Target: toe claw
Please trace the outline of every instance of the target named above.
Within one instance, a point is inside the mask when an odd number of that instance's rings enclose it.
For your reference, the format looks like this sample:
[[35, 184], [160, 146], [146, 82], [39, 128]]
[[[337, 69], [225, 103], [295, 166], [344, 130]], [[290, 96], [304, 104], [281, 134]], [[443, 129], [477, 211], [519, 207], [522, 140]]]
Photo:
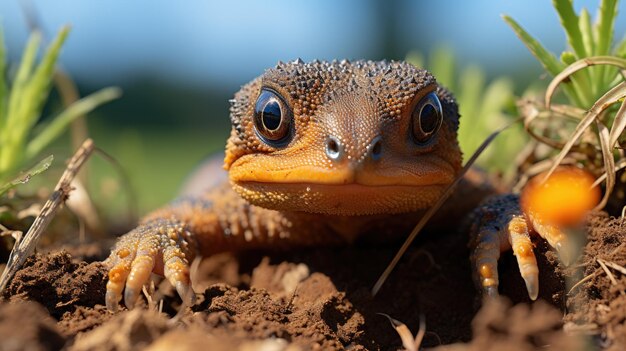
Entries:
[[534, 301], [536, 300], [538, 296], [539, 284], [538, 280], [538, 276], [539, 275], [535, 274], [534, 275], [524, 276], [523, 279], [524, 279], [528, 294], [530, 299]]
[[133, 308], [139, 296], [139, 294], [138, 290], [128, 286], [126, 286], [124, 293], [124, 303], [125, 305], [129, 310]]
[[117, 312], [121, 296], [115, 292], [110, 290], [107, 290], [105, 297], [106, 306], [109, 311], [113, 312]]
[[195, 294], [189, 284], [187, 284], [181, 281], [177, 281], [175, 285], [177, 293], [178, 293], [182, 300], [184, 305], [189, 306], [193, 305], [195, 302]]

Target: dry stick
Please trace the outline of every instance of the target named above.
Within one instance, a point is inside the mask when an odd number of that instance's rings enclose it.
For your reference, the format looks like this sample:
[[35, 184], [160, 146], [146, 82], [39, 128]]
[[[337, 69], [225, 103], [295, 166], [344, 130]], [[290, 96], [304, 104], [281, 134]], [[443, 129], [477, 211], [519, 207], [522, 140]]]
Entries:
[[448, 198], [452, 193], [457, 184], [462, 180], [464, 176], [487, 146], [494, 140], [497, 135], [522, 119], [523, 118], [518, 118], [490, 134], [470, 158], [462, 169], [460, 173], [457, 177], [444, 191], [442, 195], [434, 205], [428, 209], [424, 215], [407, 238], [391, 262], [379, 278], [372, 289], [372, 295], [375, 296], [412, 242], [420, 231]]
[[[617, 282], [615, 278], [608, 268], [607, 267], [602, 259], [597, 259], [597, 261], [606, 274], [610, 280], [612, 284], [612, 285], [616, 286], [617, 284]], [[622, 296], [625, 296], [626, 294], [623, 289], [620, 289], [619, 291]]]
[[600, 259], [598, 260], [602, 260], [605, 265], [614, 269], [625, 275], [626, 275], [626, 268], [614, 262]]
[[[598, 275], [602, 270], [601, 268], [597, 268], [594, 272], [586, 276], [571, 287], [567, 294], [568, 295], [577, 287]], [[603, 259], [595, 259], [598, 260], [602, 260], [607, 266], [615, 269], [626, 275], [626, 268], [615, 263], [607, 261]], [[609, 253], [607, 257], [613, 256], [614, 255], [625, 247], [626, 243], [622, 243]], [[586, 266], [593, 263], [588, 263], [581, 266], [580, 267]]]
[[601, 271], [601, 268], [597, 268], [594, 272], [586, 276], [571, 287], [569, 291], [568, 290], [567, 295], [571, 294], [575, 288], [576, 288], [582, 284], [598, 275]]
[[21, 266], [29, 255], [33, 253], [40, 237], [51, 221], [59, 207], [67, 198], [71, 190], [70, 184], [74, 177], [91, 154], [94, 148], [93, 140], [87, 138], [68, 163], [67, 167], [56, 186], [54, 191], [42, 208], [39, 214], [26, 234], [20, 242], [14, 246], [9, 257], [7, 265], [0, 278], [0, 294], [4, 290], [9, 281]]

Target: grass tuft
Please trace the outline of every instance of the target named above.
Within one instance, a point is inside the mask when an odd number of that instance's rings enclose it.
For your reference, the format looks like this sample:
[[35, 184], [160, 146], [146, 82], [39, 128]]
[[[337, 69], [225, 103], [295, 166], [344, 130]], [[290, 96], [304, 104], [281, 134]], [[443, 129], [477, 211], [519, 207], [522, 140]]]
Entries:
[[42, 172], [49, 167], [52, 157], [46, 157], [34, 167], [18, 176], [16, 175], [20, 169], [33, 161], [49, 145], [63, 133], [71, 122], [99, 106], [120, 96], [120, 90], [115, 88], [104, 89], [77, 101], [53, 118], [36, 134], [34, 130], [42, 116], [43, 109], [52, 88], [56, 65], [61, 49], [69, 34], [70, 28], [66, 25], [59, 32], [48, 47], [38, 63], [36, 61], [38, 49], [41, 43], [41, 34], [35, 31], [30, 37], [25, 49], [15, 77], [11, 87], [5, 74], [7, 63], [7, 56], [4, 44], [3, 32], [0, 27], [0, 196], [13, 187], [25, 182], [33, 176]]
[[[581, 165], [605, 181], [605, 194], [597, 209], [606, 205], [616, 183], [616, 171], [625, 161], [623, 143], [623, 132], [626, 126], [626, 38], [612, 47], [615, 20], [617, 16], [617, 0], [602, 0], [599, 7], [596, 22], [592, 23], [591, 15], [585, 8], [577, 15], [570, 0], [554, 0], [553, 4], [565, 32], [570, 50], [561, 53], [561, 62], [556, 63], [553, 55], [508, 16], [503, 18], [536, 58], [542, 63], [547, 72], [554, 77], [546, 89], [543, 102], [537, 99], [521, 101], [520, 111], [525, 121], [524, 125], [530, 136], [555, 150], [545, 156], [552, 160], [545, 165], [549, 170], [546, 177], [564, 161]], [[564, 102], [560, 103], [554, 98], [559, 88], [564, 92]], [[538, 166], [535, 171], [542, 171]]]

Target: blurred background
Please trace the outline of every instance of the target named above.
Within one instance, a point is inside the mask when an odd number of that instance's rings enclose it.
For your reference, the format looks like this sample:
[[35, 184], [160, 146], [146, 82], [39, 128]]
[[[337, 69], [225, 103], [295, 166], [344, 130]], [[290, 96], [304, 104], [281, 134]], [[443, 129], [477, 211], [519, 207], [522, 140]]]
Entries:
[[[49, 41], [63, 24], [71, 24], [72, 31], [59, 59], [62, 67], [76, 82], [83, 95], [107, 86], [119, 86], [125, 91], [122, 98], [98, 109], [88, 117], [89, 133], [100, 147], [116, 158], [128, 172], [142, 213], [171, 199], [188, 173], [206, 156], [223, 148], [229, 127], [227, 101], [238, 88], [281, 60], [304, 59], [403, 59], [412, 54], [421, 53], [426, 56], [438, 48], [446, 47], [453, 52], [458, 66], [477, 65], [483, 68], [487, 81], [504, 75], [511, 78], [513, 90], [520, 94], [530, 84], [547, 79], [540, 66], [499, 16], [508, 13], [552, 51], [559, 53], [564, 49], [565, 38], [549, 0], [513, 1], [493, 0], [467, 1], [351, 0], [341, 1], [321, 0], [308, 2], [283, 0], [262, 2], [253, 0], [176, 2], [161, 0], [139, 1], [1, 0], [0, 16], [10, 62], [17, 63], [29, 35], [29, 22], [35, 21], [43, 30], [45, 39]], [[125, 191], [112, 167], [102, 160], [93, 160], [91, 171], [94, 177], [92, 194], [101, 201], [118, 201]], [[68, 138], [63, 138], [54, 149], [58, 167], [71, 152]], [[576, 8], [587, 7], [594, 16], [598, 1], [578, 1], [574, 2]], [[618, 19], [616, 27], [617, 39], [621, 39], [626, 23]], [[477, 116], [464, 116], [466, 122]]]

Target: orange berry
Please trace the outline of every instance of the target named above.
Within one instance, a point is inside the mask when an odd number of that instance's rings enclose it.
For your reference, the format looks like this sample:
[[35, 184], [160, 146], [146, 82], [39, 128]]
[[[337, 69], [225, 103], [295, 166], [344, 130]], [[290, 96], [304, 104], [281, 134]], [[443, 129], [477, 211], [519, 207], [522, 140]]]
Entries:
[[598, 185], [592, 188], [595, 178], [585, 170], [570, 166], [562, 166], [557, 168], [547, 180], [543, 181], [545, 177], [545, 172], [532, 178], [523, 190], [520, 201], [522, 209], [527, 216], [531, 216], [543, 222], [558, 226], [567, 226], [579, 224], [584, 219], [585, 215], [599, 203], [601, 195]]

